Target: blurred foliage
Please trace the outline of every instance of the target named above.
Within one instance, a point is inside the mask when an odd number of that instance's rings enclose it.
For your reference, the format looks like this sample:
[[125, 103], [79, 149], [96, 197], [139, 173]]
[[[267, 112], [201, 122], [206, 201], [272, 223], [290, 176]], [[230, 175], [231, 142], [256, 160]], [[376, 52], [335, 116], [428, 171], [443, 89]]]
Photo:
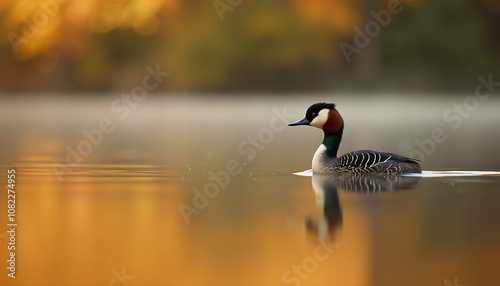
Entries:
[[[353, 64], [347, 63], [339, 47], [342, 42], [353, 44], [355, 34], [354, 27], [364, 28], [365, 23], [374, 20], [368, 12], [385, 9], [392, 0], [125, 0], [3, 0], [0, 4], [0, 30], [4, 36], [0, 41], [0, 87], [2, 91], [104, 91], [115, 90], [124, 91], [138, 83], [144, 74], [144, 66], [159, 64], [171, 73], [167, 85], [162, 85], [162, 90], [179, 91], [325, 91], [342, 88], [346, 89], [390, 87], [400, 90], [429, 90], [452, 91], [470, 88], [480, 73], [500, 73], [500, 40], [499, 29], [500, 1], [488, 0], [402, 0], [403, 12], [393, 17], [389, 26], [384, 28], [359, 55], [353, 55]], [[215, 1], [229, 5], [222, 18], [214, 5]]]
[[391, 76], [404, 75], [410, 75], [414, 78], [418, 78], [419, 82], [411, 81], [407, 84], [420, 84], [424, 82], [435, 87], [445, 82], [448, 91], [458, 91], [463, 88], [472, 87], [477, 83], [477, 76], [483, 74], [496, 73], [500, 75], [500, 47], [489, 44], [490, 39], [500, 38], [498, 27], [492, 26], [488, 27], [484, 9], [488, 7], [500, 17], [499, 5], [493, 5], [493, 1], [452, 1], [431, 1], [417, 10], [410, 10], [398, 19], [398, 24], [387, 28], [383, 41], [384, 50], [383, 55], [386, 60], [386, 69]]

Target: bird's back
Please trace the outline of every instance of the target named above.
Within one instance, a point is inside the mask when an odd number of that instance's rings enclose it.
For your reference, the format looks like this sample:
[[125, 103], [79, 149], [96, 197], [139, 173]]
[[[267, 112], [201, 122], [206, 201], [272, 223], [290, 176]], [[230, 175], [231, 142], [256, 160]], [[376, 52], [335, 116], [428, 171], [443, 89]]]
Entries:
[[326, 152], [322, 154], [317, 154], [316, 162], [313, 161], [313, 171], [323, 173], [421, 173], [421, 168], [417, 160], [400, 155], [384, 152], [380, 152], [369, 150], [360, 150], [347, 153], [337, 158], [330, 158]]

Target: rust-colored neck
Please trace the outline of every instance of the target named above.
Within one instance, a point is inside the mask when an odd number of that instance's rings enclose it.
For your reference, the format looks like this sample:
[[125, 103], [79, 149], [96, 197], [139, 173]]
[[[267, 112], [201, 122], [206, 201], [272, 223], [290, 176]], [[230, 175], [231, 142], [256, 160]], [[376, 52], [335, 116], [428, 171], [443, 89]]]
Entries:
[[342, 127], [343, 123], [343, 119], [339, 112], [335, 109], [330, 109], [328, 116], [328, 118], [322, 129], [326, 132], [331, 133], [336, 133], [340, 131]]

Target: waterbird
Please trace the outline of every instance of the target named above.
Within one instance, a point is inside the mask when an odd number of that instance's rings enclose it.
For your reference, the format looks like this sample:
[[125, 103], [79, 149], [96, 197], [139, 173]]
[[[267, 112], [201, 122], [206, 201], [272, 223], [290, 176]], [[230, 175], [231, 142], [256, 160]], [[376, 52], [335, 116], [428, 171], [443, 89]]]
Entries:
[[381, 152], [369, 150], [360, 150], [347, 153], [337, 158], [337, 153], [341, 142], [344, 126], [344, 120], [336, 108], [335, 104], [322, 102], [311, 105], [307, 110], [304, 118], [296, 122], [288, 124], [289, 126], [308, 125], [322, 129], [324, 133], [324, 138], [321, 144], [313, 156], [312, 165], [312, 169], [314, 173], [332, 174], [342, 173], [422, 173], [418, 160], [400, 155], [386, 152]]

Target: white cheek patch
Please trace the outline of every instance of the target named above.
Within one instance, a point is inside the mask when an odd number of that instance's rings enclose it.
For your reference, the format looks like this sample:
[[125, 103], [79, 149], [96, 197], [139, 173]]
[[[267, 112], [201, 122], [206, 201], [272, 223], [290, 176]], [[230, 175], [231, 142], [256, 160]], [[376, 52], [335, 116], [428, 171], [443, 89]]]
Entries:
[[315, 118], [311, 121], [310, 125], [321, 129], [327, 121], [328, 119], [329, 109], [322, 109]]

